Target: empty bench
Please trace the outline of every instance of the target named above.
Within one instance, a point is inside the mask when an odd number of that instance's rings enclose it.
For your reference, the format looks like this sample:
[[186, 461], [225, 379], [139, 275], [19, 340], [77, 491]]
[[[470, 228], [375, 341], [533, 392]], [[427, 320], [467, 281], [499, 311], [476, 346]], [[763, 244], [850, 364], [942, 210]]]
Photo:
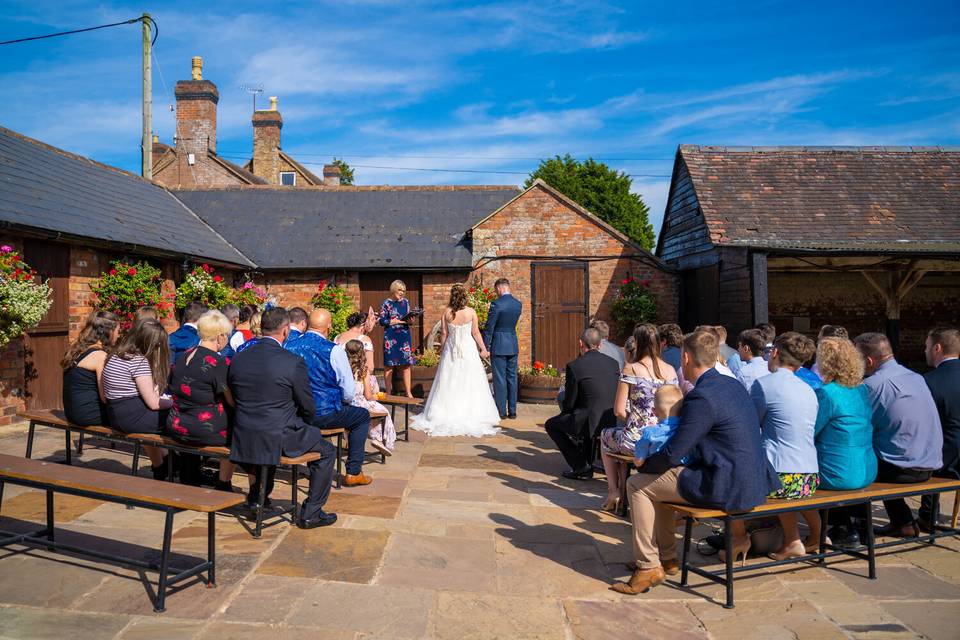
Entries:
[[391, 411], [391, 417], [396, 423], [396, 417], [395, 415], [397, 406], [402, 406], [404, 410], [404, 429], [397, 432], [398, 437], [402, 434], [405, 441], [409, 442], [409, 419], [410, 407], [414, 406], [421, 407], [424, 405], [424, 400], [417, 398], [410, 398], [403, 396], [387, 394], [383, 397], [378, 397], [377, 401], [384, 405], [389, 406]]
[[[876, 549], [920, 542], [931, 542], [938, 538], [960, 534], [954, 524], [950, 527], [935, 526], [932, 533], [898, 539], [879, 544], [874, 540], [872, 510], [866, 507], [866, 544], [854, 549], [842, 548], [826, 542], [827, 523], [830, 509], [855, 505], [868, 505], [874, 501], [939, 493], [960, 489], [960, 480], [934, 478], [922, 483], [909, 484], [875, 483], [861, 490], [851, 491], [818, 490], [812, 497], [796, 500], [771, 499], [747, 512], [734, 513], [682, 504], [664, 504], [685, 518], [681, 566], [681, 586], [687, 586], [689, 571], [725, 586], [726, 590], [725, 608], [734, 607], [734, 574], [743, 571], [749, 571], [787, 564], [814, 560], [823, 566], [826, 558], [843, 555], [868, 560], [868, 578], [876, 579]], [[734, 567], [732, 522], [748, 520], [811, 509], [819, 510], [822, 523], [818, 552], [777, 561], [773, 560], [738, 567]], [[724, 522], [725, 568], [720, 571], [710, 571], [690, 564], [690, 551], [693, 521], [708, 519], [720, 520]], [[934, 510], [931, 522], [936, 523], [939, 514]]]
[[[242, 495], [210, 489], [160, 482], [150, 479], [125, 476], [99, 470], [66, 466], [54, 463], [0, 454], [0, 514], [2, 510], [3, 487], [7, 483], [43, 490], [46, 494], [46, 526], [38, 531], [27, 533], [0, 532], [0, 546], [19, 544], [51, 549], [61, 549], [130, 567], [155, 571], [159, 573], [156, 597], [153, 602], [155, 612], [164, 612], [167, 590], [176, 584], [206, 572], [206, 584], [209, 589], [216, 585], [215, 513], [235, 506], [243, 501]], [[161, 557], [159, 564], [100, 552], [57, 541], [55, 534], [55, 493], [62, 493], [165, 512]], [[188, 568], [178, 569], [169, 566], [174, 514], [185, 511], [207, 513], [207, 560]]]

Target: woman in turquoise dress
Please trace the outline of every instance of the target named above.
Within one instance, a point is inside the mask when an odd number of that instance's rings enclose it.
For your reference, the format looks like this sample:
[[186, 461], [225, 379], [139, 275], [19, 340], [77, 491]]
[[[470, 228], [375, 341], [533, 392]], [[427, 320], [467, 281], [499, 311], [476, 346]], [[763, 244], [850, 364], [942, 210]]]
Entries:
[[410, 303], [405, 297], [406, 287], [402, 280], [396, 280], [390, 285], [391, 297], [383, 302], [378, 322], [384, 327], [384, 351], [385, 385], [388, 393], [392, 393], [394, 372], [399, 371], [403, 379], [406, 396], [412, 399], [411, 384], [411, 366], [414, 362], [411, 331], [408, 323], [402, 319], [410, 312]]

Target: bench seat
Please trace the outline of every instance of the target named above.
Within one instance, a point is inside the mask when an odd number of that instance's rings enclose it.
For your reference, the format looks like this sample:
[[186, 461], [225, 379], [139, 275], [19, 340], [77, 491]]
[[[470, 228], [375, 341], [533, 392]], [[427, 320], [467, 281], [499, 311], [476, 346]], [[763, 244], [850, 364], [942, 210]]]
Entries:
[[422, 407], [425, 401], [419, 398], [409, 398], [405, 396], [388, 394], [376, 400], [384, 405], [389, 406], [391, 410], [391, 416], [396, 422], [395, 413], [396, 406], [402, 406], [404, 409], [404, 430], [396, 432], [398, 436], [403, 435], [404, 441], [409, 442], [409, 412], [411, 406]]

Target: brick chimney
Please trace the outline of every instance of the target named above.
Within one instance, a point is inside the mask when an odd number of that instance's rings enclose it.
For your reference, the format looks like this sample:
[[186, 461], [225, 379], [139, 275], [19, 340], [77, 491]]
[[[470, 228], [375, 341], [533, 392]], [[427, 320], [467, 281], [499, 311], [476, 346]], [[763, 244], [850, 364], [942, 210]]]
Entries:
[[326, 186], [334, 186], [332, 187], [340, 186], [341, 170], [337, 165], [329, 164], [325, 164], [323, 167], [323, 185]]
[[209, 81], [202, 79], [202, 58], [196, 55], [192, 60], [192, 79], [178, 81], [175, 88], [176, 106], [176, 145], [179, 157], [192, 153], [197, 161], [206, 157], [207, 149], [216, 152], [217, 116], [217, 107], [219, 95], [216, 85]]
[[279, 156], [280, 142], [280, 134], [282, 126], [282, 118], [280, 113], [277, 109], [277, 97], [271, 96], [269, 109], [255, 111], [252, 118], [253, 132], [253, 149], [252, 172], [257, 176], [266, 180], [271, 184], [280, 185], [280, 160]]

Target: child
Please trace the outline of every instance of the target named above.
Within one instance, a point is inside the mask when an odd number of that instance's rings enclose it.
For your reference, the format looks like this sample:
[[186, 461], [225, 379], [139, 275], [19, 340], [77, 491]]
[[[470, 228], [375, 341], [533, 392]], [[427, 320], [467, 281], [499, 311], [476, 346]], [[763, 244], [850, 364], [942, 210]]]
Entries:
[[[645, 427], [635, 445], [635, 464], [638, 468], [644, 463], [645, 459], [658, 452], [670, 439], [679, 425], [679, 415], [682, 404], [682, 393], [679, 386], [671, 384], [664, 384], [656, 390], [654, 398], [654, 412], [659, 421], [656, 425]], [[686, 464], [688, 459], [681, 461]]]
[[372, 446], [385, 455], [391, 455], [396, 441], [396, 431], [393, 421], [386, 408], [376, 400], [376, 393], [370, 383], [371, 376], [367, 373], [367, 358], [363, 343], [358, 340], [350, 340], [344, 346], [355, 380], [355, 395], [351, 405], [371, 410], [388, 413], [379, 425], [371, 425], [369, 436]]

